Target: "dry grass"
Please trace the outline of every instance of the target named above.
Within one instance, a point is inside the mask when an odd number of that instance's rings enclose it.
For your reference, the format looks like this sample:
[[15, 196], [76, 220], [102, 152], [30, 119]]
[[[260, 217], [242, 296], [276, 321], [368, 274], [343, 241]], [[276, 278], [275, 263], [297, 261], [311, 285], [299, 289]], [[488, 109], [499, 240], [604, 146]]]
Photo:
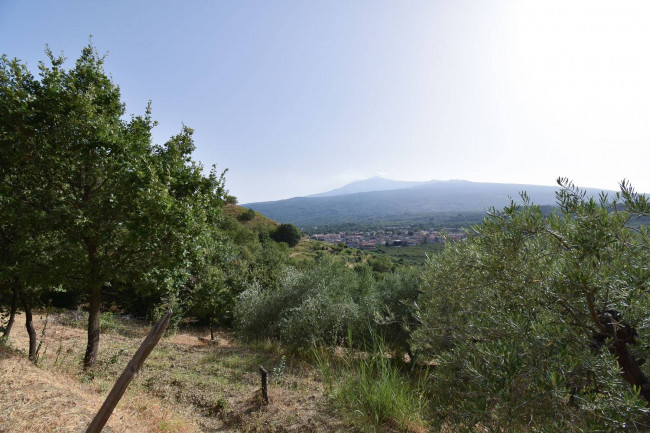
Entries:
[[[78, 383], [68, 377], [57, 375], [34, 366], [21, 355], [6, 348], [0, 348], [0, 431], [13, 432], [83, 432], [103, 402], [103, 397], [88, 387]], [[198, 431], [172, 414], [158, 402], [142, 396], [138, 398], [132, 398], [115, 411], [104, 430], [106, 432], [134, 432], [141, 431], [154, 432], [167, 431], [165, 425], [185, 426], [173, 431], [182, 432]]]
[[[187, 330], [162, 339], [147, 361], [139, 377], [133, 381], [109, 422], [106, 431], [125, 432], [350, 432], [355, 430], [333, 413], [324, 396], [323, 387], [314, 369], [303, 362], [283, 353], [281, 349], [270, 344], [254, 346], [240, 344], [229, 331], [218, 331], [218, 345], [202, 343], [197, 337], [208, 335], [206, 330]], [[50, 318], [43, 347], [46, 351], [37, 368], [26, 360], [27, 336], [19, 317], [11, 339], [12, 352], [4, 350], [0, 365], [0, 432], [83, 431], [124, 367], [148, 331], [149, 325], [131, 322], [127, 333], [102, 333], [97, 366], [90, 375], [82, 371], [80, 364], [85, 348], [85, 332], [54, 316]], [[259, 397], [260, 377], [258, 371], [260, 364], [270, 371], [270, 405], [263, 405]], [[35, 323], [39, 336], [45, 317], [37, 316]]]

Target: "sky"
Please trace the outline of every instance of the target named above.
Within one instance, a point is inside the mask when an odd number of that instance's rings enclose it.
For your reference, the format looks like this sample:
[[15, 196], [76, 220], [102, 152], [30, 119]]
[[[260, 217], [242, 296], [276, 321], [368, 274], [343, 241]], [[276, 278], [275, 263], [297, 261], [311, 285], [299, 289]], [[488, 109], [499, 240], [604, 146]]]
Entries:
[[337, 1], [160, 1], [59, 1], [0, 0], [0, 53], [19, 58], [35, 71], [47, 44], [55, 53], [64, 52], [71, 66], [89, 40], [106, 56], [105, 69], [120, 86], [127, 113], [142, 114], [150, 99], [158, 125], [153, 140], [162, 144], [185, 124], [195, 130], [195, 160], [227, 170], [227, 188], [241, 203], [282, 199], [326, 191], [356, 180], [377, 176], [400, 180], [464, 179], [474, 181], [553, 185], [558, 176], [568, 177], [580, 186], [614, 189], [626, 178], [640, 191], [650, 192], [650, 1], [553, 0]]

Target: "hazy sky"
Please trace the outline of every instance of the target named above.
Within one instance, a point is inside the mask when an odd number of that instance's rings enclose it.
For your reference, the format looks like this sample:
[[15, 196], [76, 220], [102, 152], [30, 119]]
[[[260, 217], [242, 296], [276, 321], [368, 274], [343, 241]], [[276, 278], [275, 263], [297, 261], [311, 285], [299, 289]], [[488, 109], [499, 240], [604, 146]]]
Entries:
[[458, 179], [520, 183], [553, 184], [557, 176], [569, 176], [579, 185], [615, 189], [619, 180], [629, 178], [637, 188], [650, 193], [650, 1], [486, 1], [346, 1], [36, 1], [0, 1], [0, 52], [24, 60], [34, 70], [47, 42], [55, 53], [63, 51], [72, 64], [91, 35], [99, 52], [109, 52], [105, 67], [121, 88], [128, 113], [142, 113], [149, 99], [153, 100], [153, 115], [160, 123], [153, 136], [158, 143], [179, 131], [182, 122], [195, 129], [196, 159], [228, 169], [227, 186], [243, 202], [271, 200], [325, 191], [355, 180], [377, 175], [400, 180]]

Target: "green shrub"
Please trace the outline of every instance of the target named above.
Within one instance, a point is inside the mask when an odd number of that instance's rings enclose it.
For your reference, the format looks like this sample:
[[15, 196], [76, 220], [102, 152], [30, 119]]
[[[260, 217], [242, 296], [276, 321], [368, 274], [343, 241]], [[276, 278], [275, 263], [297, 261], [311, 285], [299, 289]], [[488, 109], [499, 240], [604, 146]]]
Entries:
[[378, 308], [373, 278], [368, 272], [359, 274], [347, 267], [344, 262], [328, 257], [323, 257], [311, 268], [300, 270], [292, 269], [285, 272], [281, 278], [277, 288], [264, 288], [258, 283], [253, 284], [240, 295], [235, 311], [235, 324], [241, 334], [249, 338], [275, 337], [292, 346], [299, 347], [307, 347], [314, 343], [325, 344], [340, 344], [345, 341], [348, 328], [354, 329], [355, 339], [365, 341], [374, 326], [374, 315]]
[[416, 302], [420, 292], [419, 288], [420, 282], [420, 271], [412, 268], [401, 268], [384, 276], [377, 284], [377, 291], [379, 310], [376, 315], [376, 321], [378, 325], [378, 331], [385, 340], [386, 344], [397, 351], [396, 355], [401, 355], [408, 351], [410, 356], [415, 357], [415, 351], [411, 350], [409, 342], [411, 334], [417, 327], [418, 323], [415, 313]]
[[242, 213], [237, 217], [238, 221], [243, 222], [250, 221], [254, 219], [256, 214], [254, 210], [252, 209], [248, 209]]
[[296, 246], [300, 240], [302, 236], [301, 231], [295, 226], [291, 224], [282, 224], [269, 234], [274, 241], [287, 243], [291, 247]]
[[[650, 422], [647, 405], [642, 396], [650, 386], [642, 370], [634, 371], [627, 364], [625, 377], [620, 370], [625, 364], [620, 351], [627, 350], [634, 365], [639, 369], [638, 359], [650, 355], [648, 344], [632, 346], [628, 344], [639, 337], [645, 339], [650, 326], [648, 290], [650, 283], [650, 238], [646, 229], [632, 230], [628, 225], [631, 215], [620, 210], [622, 200], [627, 209], [647, 214], [650, 208], [644, 198], [637, 196], [625, 185], [615, 204], [603, 196], [599, 202], [587, 197], [565, 180], [558, 196], [559, 211], [546, 216], [524, 198], [524, 206], [511, 205], [501, 212], [492, 211], [480, 226], [472, 227], [465, 242], [447, 243], [444, 253], [429, 260], [424, 274], [422, 292], [418, 300], [421, 327], [414, 333], [413, 344], [433, 359], [437, 366], [432, 374], [431, 399], [439, 420], [471, 430], [477, 426], [494, 430], [595, 431], [646, 430]], [[634, 388], [625, 381], [637, 382]]]

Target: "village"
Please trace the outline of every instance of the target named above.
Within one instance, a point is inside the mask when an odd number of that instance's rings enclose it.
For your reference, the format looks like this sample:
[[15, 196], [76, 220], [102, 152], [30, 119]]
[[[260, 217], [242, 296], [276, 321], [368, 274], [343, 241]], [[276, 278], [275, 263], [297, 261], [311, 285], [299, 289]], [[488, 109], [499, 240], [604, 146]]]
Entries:
[[421, 230], [415, 231], [402, 228], [390, 228], [385, 230], [315, 234], [309, 236], [310, 239], [332, 243], [343, 243], [351, 247], [366, 250], [375, 250], [378, 246], [395, 247], [403, 247], [421, 245], [428, 243], [443, 243], [447, 240], [460, 240], [465, 237], [465, 233], [456, 228], [448, 228], [440, 230]]

